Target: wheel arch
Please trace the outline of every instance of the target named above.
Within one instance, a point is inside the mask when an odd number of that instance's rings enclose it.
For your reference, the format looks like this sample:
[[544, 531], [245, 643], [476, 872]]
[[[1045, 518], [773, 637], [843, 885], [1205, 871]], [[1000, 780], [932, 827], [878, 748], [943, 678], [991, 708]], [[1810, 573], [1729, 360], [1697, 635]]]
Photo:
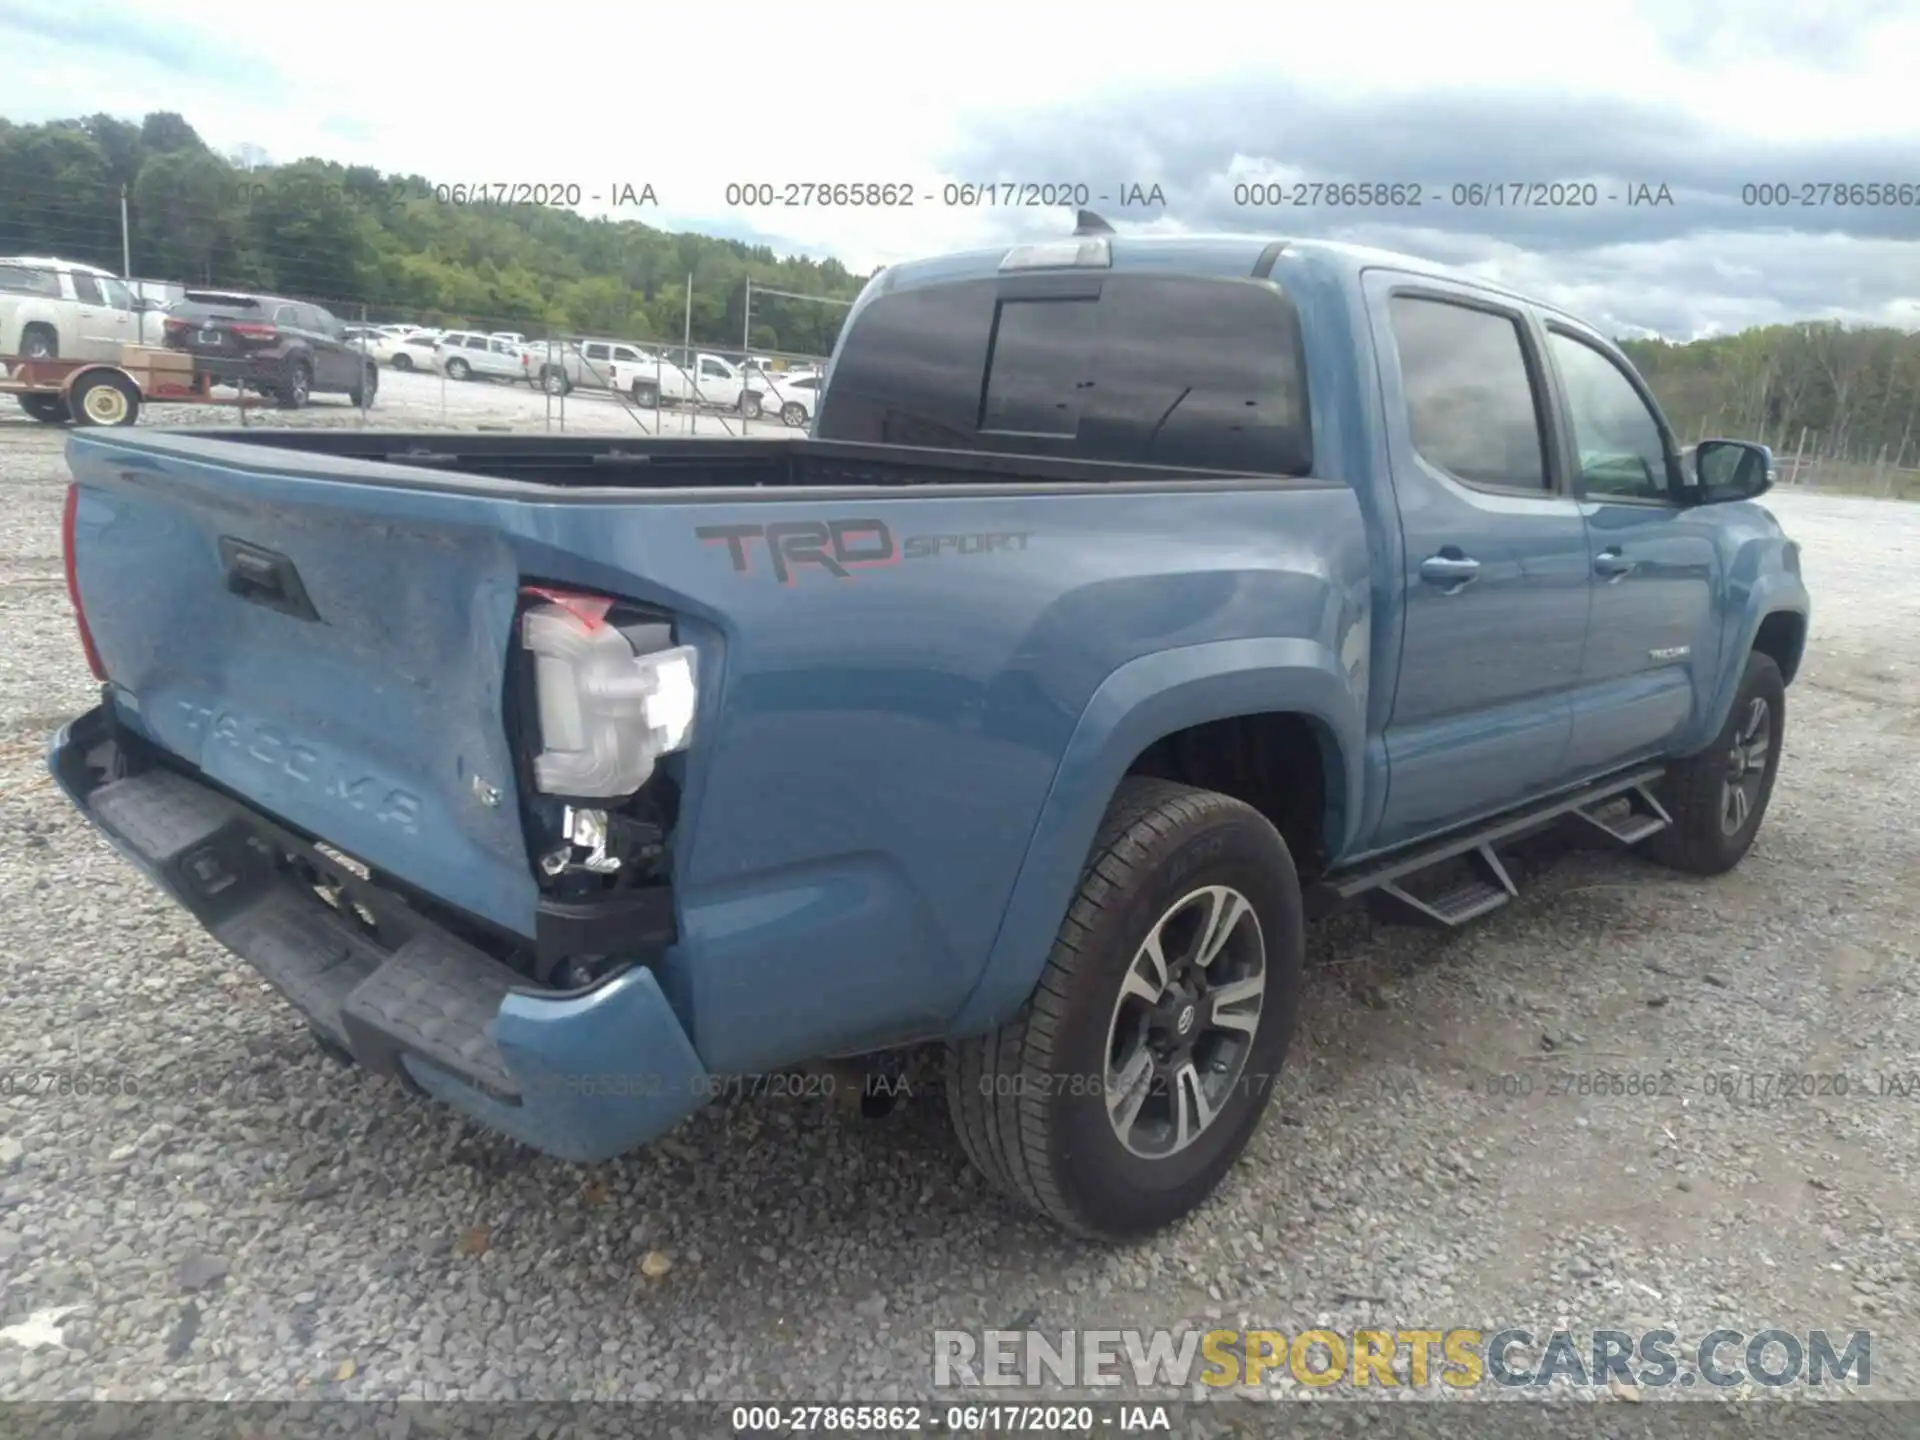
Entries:
[[[1358, 819], [1365, 710], [1336, 654], [1313, 640], [1254, 638], [1197, 645], [1140, 657], [1117, 670], [1093, 693], [1065, 749], [1033, 830], [981, 977], [948, 1026], [952, 1036], [978, 1033], [1000, 1023], [1026, 1001], [1041, 972], [1108, 805], [1123, 779], [1132, 774], [1151, 774], [1235, 793], [1273, 818], [1269, 805], [1279, 809], [1282, 836], [1318, 839], [1308, 854], [1337, 853], [1347, 848]], [[1310, 754], [1291, 749], [1279, 771], [1262, 773], [1248, 747], [1277, 743], [1310, 747]], [[1279, 790], [1291, 778], [1317, 790], [1313, 816]]]

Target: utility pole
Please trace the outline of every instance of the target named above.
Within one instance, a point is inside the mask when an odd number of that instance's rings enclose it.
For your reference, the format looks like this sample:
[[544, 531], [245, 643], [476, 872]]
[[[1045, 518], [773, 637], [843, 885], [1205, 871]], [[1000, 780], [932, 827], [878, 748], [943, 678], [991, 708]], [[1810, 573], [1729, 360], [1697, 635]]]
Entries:
[[744, 364], [751, 349], [750, 337], [752, 290], [752, 283], [750, 275], [746, 279], [746, 288], [743, 324], [742, 356]]
[[687, 278], [687, 290], [683, 346], [683, 357], [689, 372], [693, 387], [689, 402], [691, 414], [691, 433], [697, 433], [698, 409], [699, 398], [698, 363], [691, 350], [691, 312], [693, 300], [693, 276], [690, 272]]
[[120, 187], [120, 215], [122, 235], [123, 267], [122, 279], [131, 280], [129, 211], [128, 204], [128, 187], [123, 183]]

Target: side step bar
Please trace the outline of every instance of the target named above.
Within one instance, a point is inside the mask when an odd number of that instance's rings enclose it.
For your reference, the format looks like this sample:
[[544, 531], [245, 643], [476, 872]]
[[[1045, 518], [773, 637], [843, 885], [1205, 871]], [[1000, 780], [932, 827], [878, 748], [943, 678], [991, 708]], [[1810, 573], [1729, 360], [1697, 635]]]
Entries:
[[1431, 927], [1456, 929], [1510, 902], [1519, 892], [1495, 847], [1570, 817], [1578, 818], [1624, 847], [1632, 847], [1671, 825], [1671, 819], [1652, 792], [1665, 767], [1654, 766], [1614, 776], [1405, 851], [1328, 877], [1315, 886], [1309, 900], [1311, 913], [1325, 913], [1364, 896], [1375, 903], [1386, 919]]

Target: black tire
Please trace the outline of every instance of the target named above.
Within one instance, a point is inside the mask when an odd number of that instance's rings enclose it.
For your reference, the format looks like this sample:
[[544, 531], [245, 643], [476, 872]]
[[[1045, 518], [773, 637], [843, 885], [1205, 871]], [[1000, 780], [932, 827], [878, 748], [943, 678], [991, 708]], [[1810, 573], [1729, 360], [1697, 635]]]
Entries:
[[72, 413], [65, 397], [57, 394], [27, 393], [18, 395], [20, 406], [34, 420], [49, 424], [65, 424], [72, 419]]
[[781, 412], [781, 417], [784, 423], [791, 427], [805, 426], [808, 418], [805, 407], [798, 402], [789, 401], [783, 406]]
[[659, 390], [656, 382], [635, 380], [630, 387], [630, 395], [634, 404], [642, 408], [655, 408], [659, 403]]
[[458, 381], [464, 381], [468, 379], [471, 373], [470, 366], [462, 359], [456, 357], [448, 361], [445, 368], [448, 378]]
[[[1110, 806], [1037, 988], [1022, 1011], [997, 1031], [948, 1046], [945, 1084], [951, 1116], [966, 1155], [1000, 1189], [1074, 1234], [1109, 1242], [1140, 1238], [1186, 1216], [1215, 1189], [1257, 1130], [1294, 1029], [1305, 945], [1299, 880], [1286, 845], [1272, 825], [1254, 809], [1230, 797], [1159, 780], [1132, 778], [1124, 781]], [[1145, 943], [1204, 886], [1229, 887], [1247, 899], [1263, 943], [1265, 990], [1255, 1028], [1212, 1116], [1189, 1145], [1153, 1159], [1124, 1144], [1105, 1104], [1124, 989]]]
[[290, 363], [285, 381], [273, 391], [281, 408], [291, 410], [303, 408], [311, 397], [312, 375], [310, 366], [303, 360], [295, 360]]
[[574, 386], [562, 369], [549, 366], [544, 373], [541, 386], [547, 394], [557, 397], [565, 397]]
[[136, 424], [140, 407], [140, 390], [129, 377], [114, 371], [97, 371], [82, 375], [68, 390], [68, 402], [76, 425], [121, 427]]
[[388, 363], [394, 369], [398, 371], [409, 371], [415, 368], [413, 358], [404, 352], [396, 352]]
[[744, 419], [751, 421], [760, 419], [762, 414], [762, 406], [761, 397], [756, 393], [748, 391], [742, 394], [738, 403], [739, 412]]
[[58, 358], [59, 349], [57, 332], [50, 326], [40, 323], [32, 323], [23, 328], [20, 341], [20, 355], [22, 359], [50, 361]]
[[377, 365], [369, 363], [364, 366], [360, 383], [349, 391], [350, 402], [356, 408], [370, 408], [378, 394], [379, 376]]
[[[1647, 841], [1647, 854], [1664, 864], [1696, 874], [1718, 875], [1734, 868], [1751, 848], [1770, 800], [1780, 759], [1786, 716], [1784, 678], [1772, 657], [1756, 652], [1750, 654], [1725, 725], [1708, 748], [1672, 766], [1660, 786], [1660, 797], [1673, 823]], [[1758, 753], [1751, 730], [1757, 717], [1762, 724], [1758, 737], [1765, 754]], [[1732, 790], [1738, 789], [1744, 799], [1734, 802]], [[1738, 767], [1744, 773], [1737, 782], [1732, 772]]]

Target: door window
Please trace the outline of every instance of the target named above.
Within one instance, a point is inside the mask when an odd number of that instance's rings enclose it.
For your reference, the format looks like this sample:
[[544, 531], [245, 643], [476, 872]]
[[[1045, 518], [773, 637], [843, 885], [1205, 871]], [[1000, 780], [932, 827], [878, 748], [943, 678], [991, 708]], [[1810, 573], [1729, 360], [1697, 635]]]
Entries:
[[610, 347], [603, 343], [589, 343], [584, 345], [582, 351], [584, 358], [590, 361], [606, 362], [610, 357]]
[[1528, 369], [1520, 322], [1515, 317], [1446, 300], [1396, 295], [1390, 303], [1390, 319], [1399, 359], [1409, 429], [1415, 450], [1430, 464], [1468, 485], [1543, 494], [1549, 487], [1537, 390]]
[[642, 359], [638, 350], [633, 347], [621, 345], [612, 348], [612, 357], [616, 360], [629, 363], [639, 363]]
[[120, 281], [100, 276], [99, 282], [105, 295], [106, 303], [117, 310], [130, 311], [134, 309], [132, 293]]
[[1583, 490], [1587, 495], [1662, 502], [1670, 500], [1667, 444], [1656, 416], [1626, 373], [1607, 355], [1584, 341], [1558, 330], [1549, 330], [1549, 347], [1567, 397]]
[[82, 304], [104, 305], [106, 302], [104, 293], [96, 277], [78, 271], [70, 273], [70, 278], [74, 286], [76, 297]]

